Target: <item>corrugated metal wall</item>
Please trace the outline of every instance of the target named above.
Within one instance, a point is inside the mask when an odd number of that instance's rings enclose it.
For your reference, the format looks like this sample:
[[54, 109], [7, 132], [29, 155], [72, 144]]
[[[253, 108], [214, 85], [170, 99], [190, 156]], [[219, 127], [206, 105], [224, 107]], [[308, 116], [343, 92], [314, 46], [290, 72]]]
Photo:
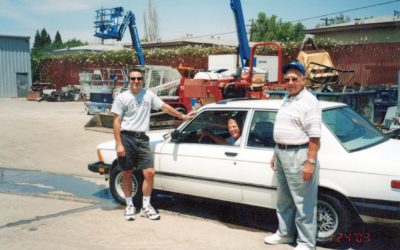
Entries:
[[[59, 91], [63, 87], [69, 85], [79, 85], [79, 74], [86, 68], [120, 68], [120, 65], [107, 64], [99, 65], [83, 65], [70, 62], [61, 59], [49, 59], [44, 61], [43, 65], [41, 69], [41, 77], [42, 82], [51, 82]], [[174, 67], [177, 67], [181, 64], [185, 66], [193, 67], [196, 69], [208, 69], [208, 58], [199, 56], [195, 57], [189, 55], [181, 56], [177, 55], [177, 57], [173, 58], [169, 58], [168, 60], [161, 58], [157, 60], [150, 60], [146, 61], [146, 64], [153, 65], [162, 65]]]
[[396, 84], [398, 72], [400, 69], [400, 43], [383, 43], [379, 44], [369, 44], [347, 45], [338, 46], [331, 50], [328, 50], [332, 58], [334, 64], [337, 68], [353, 70], [356, 72], [355, 82], [368, 85], [385, 84]]
[[[389, 84], [397, 83], [397, 73], [400, 69], [400, 43], [384, 43], [380, 44], [369, 44], [347, 45], [342, 45], [331, 48], [324, 48], [329, 52], [335, 67], [341, 69], [354, 70], [356, 74], [354, 81], [364, 85]], [[41, 71], [43, 80], [55, 84], [58, 89], [69, 84], [79, 84], [79, 74], [85, 67], [90, 68], [96, 66], [87, 65], [85, 66], [67, 62], [57, 59], [46, 61]], [[180, 64], [193, 67], [197, 69], [208, 69], [208, 58], [205, 56], [180, 56], [178, 55], [174, 58], [170, 58], [166, 60], [162, 58], [158, 60], [146, 60], [146, 63], [152, 65], [164, 65], [176, 67]], [[292, 53], [284, 53], [283, 61], [286, 63], [297, 57], [297, 50]], [[102, 65], [99, 67], [118, 67], [118, 65], [113, 65]]]
[[[43, 64], [41, 71], [41, 82], [48, 82], [54, 85], [57, 90], [61, 90], [62, 87], [69, 85], [79, 85], [79, 74], [86, 68], [81, 65], [57, 59], [47, 59]], [[95, 68], [95, 66], [92, 67]]]
[[[329, 48], [321, 47], [320, 48], [325, 49], [330, 55], [335, 68], [346, 70], [354, 70], [356, 75], [354, 81], [354, 82], [366, 85], [389, 84], [397, 84], [397, 73], [400, 69], [400, 42], [396, 43], [382, 43], [366, 44], [344, 45], [337, 45]], [[284, 54], [283, 62], [287, 63], [297, 57], [297, 51], [292, 53]]]
[[0, 98], [5, 97], [25, 97], [32, 84], [31, 69], [31, 61], [30, 52], [29, 37], [8, 36], [0, 35]]

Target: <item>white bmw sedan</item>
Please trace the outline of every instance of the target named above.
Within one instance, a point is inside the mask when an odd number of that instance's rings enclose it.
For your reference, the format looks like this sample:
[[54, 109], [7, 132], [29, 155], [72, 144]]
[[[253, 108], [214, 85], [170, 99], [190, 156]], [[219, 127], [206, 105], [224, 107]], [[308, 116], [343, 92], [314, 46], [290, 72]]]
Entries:
[[[184, 123], [173, 131], [152, 131], [148, 132], [153, 153], [156, 173], [154, 188], [161, 190], [274, 209], [276, 205], [276, 176], [269, 163], [274, 151], [275, 144], [272, 138], [274, 119], [283, 100], [226, 100], [216, 103], [207, 105], [201, 108], [193, 120]], [[318, 201], [318, 242], [327, 242], [348, 231], [352, 221], [361, 218], [363, 222], [392, 223], [400, 226], [400, 141], [388, 138], [365, 119], [344, 104], [320, 101], [323, 120], [321, 146], [318, 156], [320, 167], [320, 179]], [[122, 173], [116, 162], [115, 142], [111, 141], [98, 145], [99, 162], [89, 164], [89, 170], [105, 175], [109, 180], [111, 193], [116, 200], [123, 204], [125, 202], [121, 186]], [[199, 135], [198, 130], [207, 130], [224, 138], [229, 136], [225, 121], [232, 116], [240, 121], [242, 129], [240, 145], [219, 145], [208, 139]], [[140, 198], [141, 192], [139, 188], [143, 177], [140, 172], [135, 172], [132, 179], [135, 199]]]

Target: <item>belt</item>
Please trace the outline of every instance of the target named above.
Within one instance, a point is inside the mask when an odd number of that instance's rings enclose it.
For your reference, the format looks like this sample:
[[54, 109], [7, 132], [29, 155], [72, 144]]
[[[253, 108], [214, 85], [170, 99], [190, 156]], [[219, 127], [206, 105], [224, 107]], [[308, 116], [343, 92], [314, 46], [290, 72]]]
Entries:
[[125, 130], [120, 132], [123, 134], [124, 134], [132, 136], [138, 138], [142, 138], [146, 136], [145, 132], [128, 131], [127, 131]]
[[307, 147], [308, 145], [308, 143], [297, 145], [292, 145], [280, 144], [278, 143], [276, 144], [279, 149], [291, 149], [298, 148]]

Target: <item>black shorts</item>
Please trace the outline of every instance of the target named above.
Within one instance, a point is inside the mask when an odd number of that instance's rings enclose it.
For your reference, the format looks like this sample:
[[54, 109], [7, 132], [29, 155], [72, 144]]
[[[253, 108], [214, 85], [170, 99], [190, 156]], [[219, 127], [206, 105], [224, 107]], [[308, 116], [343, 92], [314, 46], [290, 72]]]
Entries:
[[118, 157], [118, 164], [123, 170], [140, 169], [153, 168], [154, 166], [153, 160], [153, 156], [149, 147], [149, 137], [141, 132], [142, 136], [134, 136], [134, 135], [122, 132], [121, 135], [122, 143], [125, 149], [125, 157]]

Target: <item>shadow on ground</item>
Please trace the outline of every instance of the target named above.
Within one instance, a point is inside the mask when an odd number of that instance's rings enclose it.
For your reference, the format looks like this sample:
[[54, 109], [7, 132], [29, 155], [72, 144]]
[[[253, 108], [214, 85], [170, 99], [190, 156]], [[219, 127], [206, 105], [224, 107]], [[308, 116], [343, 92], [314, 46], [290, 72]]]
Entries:
[[[275, 232], [278, 226], [275, 210], [231, 203], [190, 196], [157, 191], [152, 201], [155, 207], [177, 213], [207, 219], [218, 221], [226, 224], [227, 227], [244, 227], [248, 230], [259, 230], [271, 233]], [[369, 224], [365, 224], [361, 222], [355, 222], [350, 232], [342, 232], [328, 244], [317, 244], [322, 247], [330, 249], [356, 249], [377, 250], [400, 249], [399, 238], [400, 240], [400, 228], [392, 227], [384, 225]]]

